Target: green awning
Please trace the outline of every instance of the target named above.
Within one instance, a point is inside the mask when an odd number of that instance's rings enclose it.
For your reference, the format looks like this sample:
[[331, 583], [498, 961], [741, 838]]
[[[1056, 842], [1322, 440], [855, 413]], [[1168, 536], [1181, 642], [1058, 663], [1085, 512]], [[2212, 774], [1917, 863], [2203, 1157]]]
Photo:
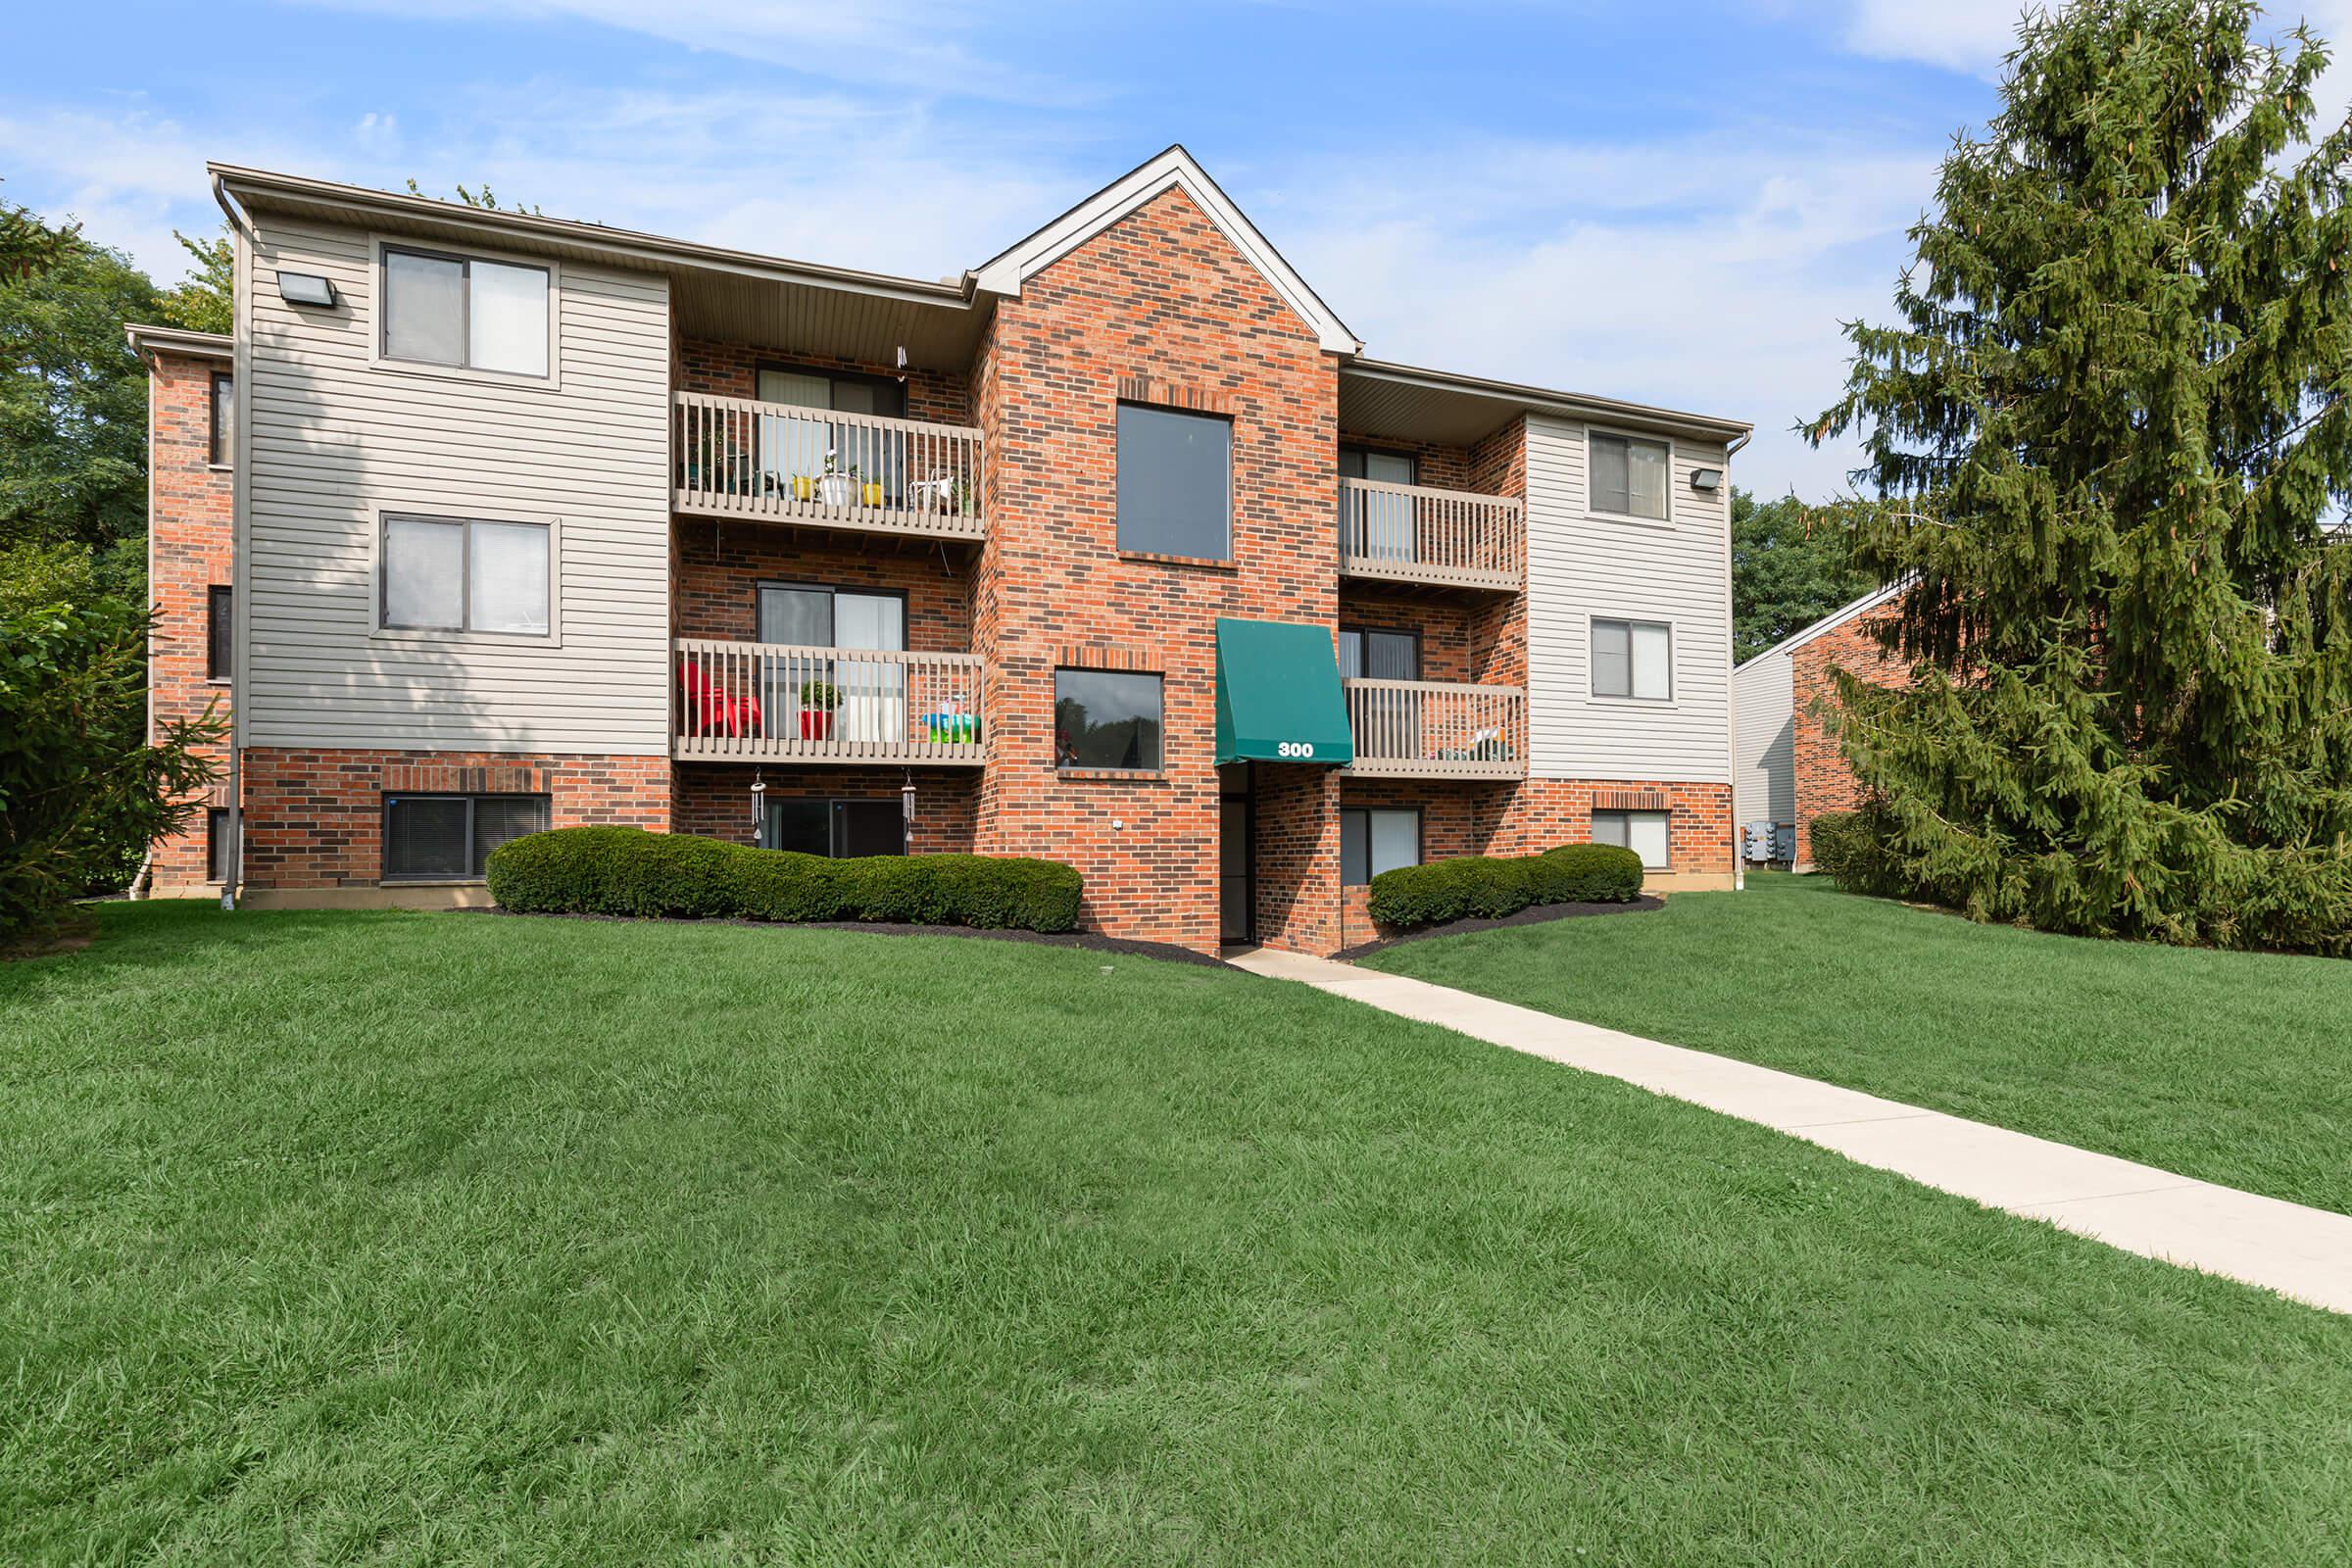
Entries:
[[1352, 742], [1341, 687], [1331, 630], [1324, 626], [1221, 618], [1217, 620], [1216, 763], [1244, 760], [1294, 761], [1344, 766], [1353, 760]]

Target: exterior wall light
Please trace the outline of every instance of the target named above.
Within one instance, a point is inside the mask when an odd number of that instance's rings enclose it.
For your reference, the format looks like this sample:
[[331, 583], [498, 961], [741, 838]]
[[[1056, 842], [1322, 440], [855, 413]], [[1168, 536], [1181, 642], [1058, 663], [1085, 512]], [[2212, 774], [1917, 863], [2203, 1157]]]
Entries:
[[336, 293], [331, 280], [324, 275], [284, 270], [277, 270], [276, 277], [280, 298], [290, 305], [331, 308], [336, 304]]
[[1723, 476], [1723, 469], [1711, 467], [1700, 467], [1692, 470], [1690, 481], [1691, 489], [1701, 492], [1713, 492], [1720, 487]]

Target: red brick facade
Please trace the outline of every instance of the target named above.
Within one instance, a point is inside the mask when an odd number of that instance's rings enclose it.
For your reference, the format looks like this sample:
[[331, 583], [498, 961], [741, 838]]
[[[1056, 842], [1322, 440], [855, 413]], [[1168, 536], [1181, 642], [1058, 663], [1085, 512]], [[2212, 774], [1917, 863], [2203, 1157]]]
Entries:
[[1837, 700], [1833, 669], [1842, 669], [1871, 684], [1902, 689], [1911, 685], [1908, 665], [1883, 652], [1873, 632], [1880, 617], [1865, 615], [1848, 621], [1789, 651], [1792, 711], [1791, 762], [1795, 812], [1796, 869], [1811, 870], [1810, 824], [1821, 815], [1852, 809], [1859, 800], [1859, 789], [1834, 730]]
[[374, 888], [383, 876], [383, 795], [402, 792], [527, 794], [549, 796], [551, 827], [613, 823], [665, 831], [671, 827], [672, 769], [667, 758], [348, 750], [294, 750], [247, 747], [242, 759], [246, 879], [250, 888], [271, 891]]
[[[175, 719], [198, 719], [209, 708], [221, 719], [229, 716], [229, 681], [211, 677], [208, 661], [212, 588], [233, 582], [233, 484], [230, 470], [212, 464], [212, 377], [230, 368], [228, 361], [159, 352], [151, 356], [149, 440], [153, 527], [150, 533], [149, 592], [158, 615], [149, 651], [150, 734]], [[186, 831], [158, 841], [151, 852], [152, 886], [164, 892], [201, 891], [208, 882], [208, 817], [199, 811]], [[207, 750], [224, 776], [204, 797], [207, 808], [228, 805], [226, 743]]]
[[[981, 849], [1027, 854], [1047, 845], [1085, 874], [1087, 921], [1125, 935], [1208, 950], [1216, 945], [1218, 781], [1213, 763], [1215, 618], [1226, 616], [1333, 625], [1337, 612], [1332, 464], [1337, 442], [1337, 369], [1313, 333], [1181, 190], [1167, 191], [1027, 280], [1018, 299], [1000, 302], [975, 373], [975, 411], [987, 444], [989, 529], [975, 604], [974, 647], [991, 662], [989, 712], [996, 731], [980, 803]], [[1186, 565], [1122, 556], [1116, 541], [1116, 416], [1122, 399], [1223, 414], [1233, 418], [1230, 560]], [[1336, 780], [1325, 770], [1268, 763], [1257, 770], [1257, 914], [1260, 939], [1322, 952], [1335, 945], [1339, 897]], [[1054, 767], [1054, 670], [1071, 664], [1141, 669], [1163, 677], [1164, 767], [1147, 778], [1064, 776]]]

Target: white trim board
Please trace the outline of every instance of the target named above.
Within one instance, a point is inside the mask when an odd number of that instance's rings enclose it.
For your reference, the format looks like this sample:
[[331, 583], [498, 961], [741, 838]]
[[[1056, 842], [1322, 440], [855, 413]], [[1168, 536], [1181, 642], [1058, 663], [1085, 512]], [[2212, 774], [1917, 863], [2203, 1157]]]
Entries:
[[979, 290], [1016, 298], [1024, 281], [1170, 188], [1182, 190], [1314, 332], [1323, 351], [1351, 356], [1364, 346], [1180, 144], [1174, 145], [983, 264], [973, 274]]

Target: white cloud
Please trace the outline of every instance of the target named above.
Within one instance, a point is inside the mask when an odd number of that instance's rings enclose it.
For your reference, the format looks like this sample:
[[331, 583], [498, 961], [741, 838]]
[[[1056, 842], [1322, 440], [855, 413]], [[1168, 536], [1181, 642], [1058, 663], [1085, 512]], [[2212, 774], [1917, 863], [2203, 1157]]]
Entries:
[[1844, 44], [1853, 52], [1876, 58], [1916, 61], [1987, 76], [1995, 74], [2004, 55], [2013, 47], [2020, 18], [2029, 7], [2021, 0], [1855, 0], [1844, 32]]

